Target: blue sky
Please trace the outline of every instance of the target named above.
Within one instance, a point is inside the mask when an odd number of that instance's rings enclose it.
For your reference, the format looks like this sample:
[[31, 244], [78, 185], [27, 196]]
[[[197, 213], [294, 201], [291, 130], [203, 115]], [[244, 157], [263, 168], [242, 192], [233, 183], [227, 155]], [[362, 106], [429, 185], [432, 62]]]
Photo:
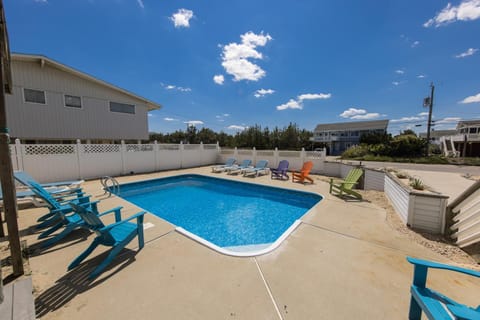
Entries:
[[446, 1], [430, 0], [406, 1], [329, 1], [307, 0], [298, 1], [220, 0], [198, 1], [110, 0], [4, 0], [12, 52], [41, 54], [164, 105], [162, 109], [151, 113], [149, 117], [149, 131], [168, 132], [186, 128], [187, 122], [232, 134], [256, 123], [264, 127], [283, 127], [292, 122], [311, 131], [320, 123], [384, 119], [390, 119], [389, 132], [396, 134], [407, 128], [425, 132], [427, 109], [422, 107], [422, 99], [430, 94], [430, 82], [435, 83], [434, 117], [436, 130], [453, 128], [459, 119], [480, 119], [480, 0]]

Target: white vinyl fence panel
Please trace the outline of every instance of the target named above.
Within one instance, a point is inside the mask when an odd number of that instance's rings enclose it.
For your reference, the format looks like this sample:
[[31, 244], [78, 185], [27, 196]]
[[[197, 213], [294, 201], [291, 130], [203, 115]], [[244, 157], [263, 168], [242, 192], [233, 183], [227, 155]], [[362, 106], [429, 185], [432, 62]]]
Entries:
[[385, 172], [380, 170], [376, 170], [368, 169], [365, 168], [364, 173], [364, 189], [367, 190], [371, 190], [384, 191], [385, 179]]
[[465, 195], [462, 194], [460, 200], [452, 204], [451, 210], [454, 215], [453, 220], [454, 224], [450, 228], [454, 233], [450, 236], [456, 240], [456, 244], [461, 247], [465, 247], [480, 242], [480, 182], [477, 182], [465, 191]]

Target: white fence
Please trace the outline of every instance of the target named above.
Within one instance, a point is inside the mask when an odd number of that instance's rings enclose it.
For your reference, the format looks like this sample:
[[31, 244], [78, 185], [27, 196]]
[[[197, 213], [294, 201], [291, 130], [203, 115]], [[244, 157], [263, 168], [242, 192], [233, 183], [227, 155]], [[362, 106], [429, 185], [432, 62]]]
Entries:
[[449, 211], [453, 221], [453, 225], [449, 229], [454, 232], [451, 237], [456, 240], [456, 244], [461, 247], [465, 247], [480, 242], [480, 182], [477, 182], [468, 189], [453, 202], [449, 206]]
[[137, 173], [153, 172], [163, 170], [187, 168], [207, 165], [216, 163], [219, 147], [215, 144], [197, 144], [193, 145], [173, 144], [79, 144], [22, 144], [17, 140], [15, 145], [11, 145], [12, 160], [14, 169], [26, 171], [40, 182], [48, 182], [73, 179], [87, 179], [105, 176], [114, 176]]
[[[372, 169], [368, 168], [362, 168], [364, 172], [364, 175], [360, 184], [362, 189], [367, 190], [371, 190], [384, 191], [385, 176], [385, 172], [381, 170]], [[325, 162], [323, 168], [322, 174], [329, 176], [345, 178], [348, 174], [352, 168], [358, 167], [357, 165], [339, 162]]]
[[326, 155], [325, 151], [284, 151], [276, 149], [274, 150], [256, 150], [255, 148], [251, 149], [221, 149], [220, 151], [219, 162], [225, 162], [227, 158], [235, 158], [239, 163], [247, 159], [252, 160], [253, 165], [259, 160], [268, 160], [268, 167], [272, 168], [276, 168], [281, 160], [289, 160], [289, 169], [300, 169], [305, 161], [312, 161], [314, 165], [311, 173], [322, 173]]

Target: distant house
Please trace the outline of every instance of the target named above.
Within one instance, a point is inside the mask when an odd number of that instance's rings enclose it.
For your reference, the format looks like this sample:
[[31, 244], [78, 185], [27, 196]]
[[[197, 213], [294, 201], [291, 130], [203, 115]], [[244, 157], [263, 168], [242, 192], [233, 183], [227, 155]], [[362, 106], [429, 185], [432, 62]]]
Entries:
[[57, 142], [68, 143], [73, 142], [77, 139], [93, 143], [105, 143], [122, 140], [148, 140], [148, 112], [162, 107], [157, 103], [149, 100], [41, 55], [12, 54], [11, 64], [13, 83], [13, 95], [6, 95], [7, 115], [7, 122], [11, 138], [18, 138], [27, 143], [48, 143]]
[[368, 133], [386, 133], [389, 120], [376, 120], [374, 121], [344, 122], [345, 123], [318, 124], [314, 131], [314, 135], [311, 139], [312, 142], [323, 143], [327, 146], [328, 154], [333, 155], [339, 155], [351, 146], [359, 144], [361, 136]]
[[[430, 142], [436, 144], [440, 144], [440, 141], [442, 137], [454, 135], [456, 134], [456, 130], [432, 130], [430, 134]], [[421, 132], [423, 133], [419, 133], [419, 137], [425, 139], [427, 138], [427, 133], [425, 132]]]
[[443, 152], [446, 156], [478, 157], [480, 157], [480, 120], [465, 120], [458, 122], [455, 132], [450, 135], [445, 135], [440, 138], [441, 147]]

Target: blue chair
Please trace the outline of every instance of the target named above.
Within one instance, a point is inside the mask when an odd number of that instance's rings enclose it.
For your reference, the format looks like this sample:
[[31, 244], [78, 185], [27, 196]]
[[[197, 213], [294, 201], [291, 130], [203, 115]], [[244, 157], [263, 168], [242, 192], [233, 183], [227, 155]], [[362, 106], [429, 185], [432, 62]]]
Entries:
[[278, 168], [274, 169], [271, 169], [271, 179], [289, 180], [289, 177], [287, 173], [289, 165], [289, 163], [287, 160], [283, 160], [279, 162]]
[[236, 160], [235, 158], [228, 158], [224, 165], [217, 165], [212, 167], [212, 172], [222, 172], [226, 170], [226, 168], [233, 166], [235, 164]]
[[231, 166], [226, 168], [227, 174], [232, 174], [238, 172], [243, 173], [244, 170], [250, 167], [252, 161], [248, 159], [244, 159], [240, 165], [237, 165], [235, 164]]
[[[102, 216], [113, 212], [115, 215], [115, 223], [105, 226], [99, 217], [100, 215], [96, 215], [91, 209], [72, 203], [70, 205], [75, 211], [85, 222], [86, 226], [97, 234], [95, 238], [88, 248], [70, 263], [67, 270], [71, 270], [80, 264], [98, 245], [102, 245], [112, 247], [108, 255], [94, 270], [89, 276], [90, 279], [97, 277], [122, 249], [138, 235], [138, 239], [139, 251], [144, 247], [143, 223], [145, 211], [140, 212], [124, 220], [121, 219], [121, 206], [100, 214]], [[127, 222], [134, 219], [138, 220], [135, 223]]]
[[251, 167], [244, 170], [244, 176], [253, 175], [257, 176], [262, 173], [263, 174], [268, 174], [269, 169], [270, 170], [267, 166], [268, 164], [268, 160], [259, 160], [256, 164], [256, 166], [255, 167]]
[[79, 180], [63, 181], [48, 183], [41, 184], [39, 183], [32, 177], [27, 173], [23, 171], [15, 171], [14, 174], [15, 179], [26, 186], [30, 187], [31, 182], [39, 184], [43, 187], [58, 187], [65, 186], [77, 186], [84, 182], [84, 180]]
[[[63, 227], [66, 227], [63, 231], [41, 245], [45, 247], [52, 245], [66, 236], [75, 229], [84, 226], [82, 219], [78, 215], [74, 214], [69, 215], [67, 214], [74, 212], [70, 205], [57, 201], [52, 195], [47, 192], [39, 185], [35, 183], [31, 183], [32, 191], [39, 197], [43, 199], [50, 208], [50, 212], [41, 218], [46, 217], [44, 221], [38, 225], [37, 228], [51, 227], [39, 235], [37, 239], [43, 239]], [[89, 196], [82, 196], [71, 199], [68, 197], [63, 200], [69, 202], [73, 201], [80, 205], [92, 208], [96, 212], [98, 212], [97, 205], [98, 201], [90, 202]]]
[[480, 319], [480, 305], [475, 309], [459, 303], [433, 290], [426, 287], [427, 273], [429, 268], [448, 270], [462, 273], [476, 277], [480, 277], [480, 272], [433, 262], [407, 257], [408, 262], [412, 263], [414, 266], [413, 283], [411, 287], [411, 296], [409, 314], [409, 319], [414, 320], [421, 320], [422, 310], [429, 319]]

